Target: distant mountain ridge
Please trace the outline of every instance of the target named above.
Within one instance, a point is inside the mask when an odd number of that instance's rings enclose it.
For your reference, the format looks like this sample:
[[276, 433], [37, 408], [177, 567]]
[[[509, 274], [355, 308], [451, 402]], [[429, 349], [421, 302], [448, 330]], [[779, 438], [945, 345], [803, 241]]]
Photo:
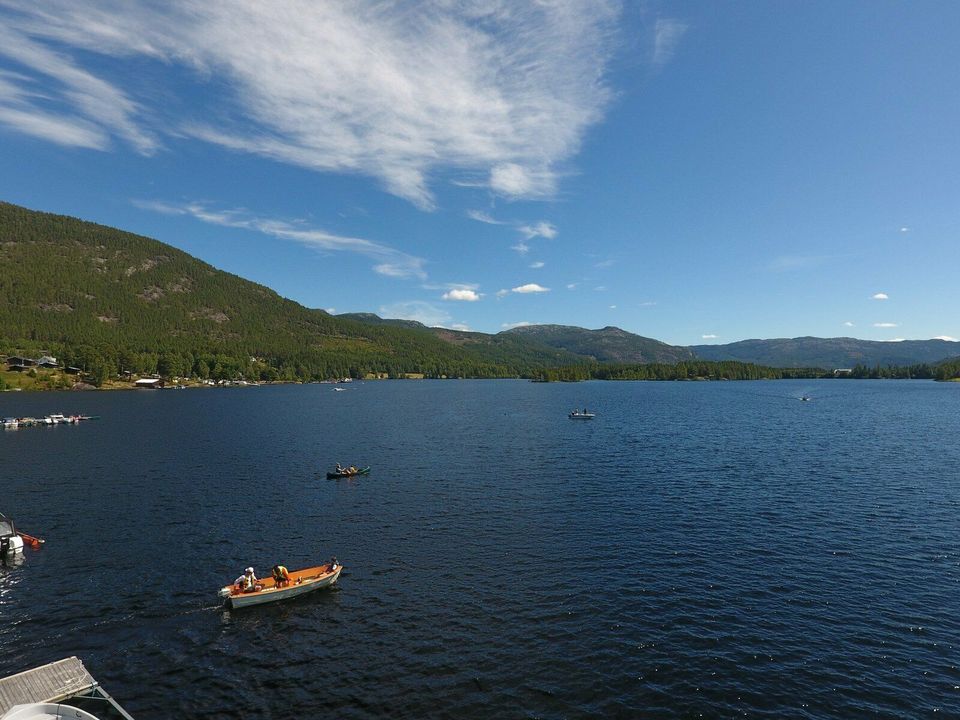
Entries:
[[694, 359], [694, 354], [690, 349], [669, 345], [660, 341], [634, 334], [611, 325], [594, 331], [574, 326], [556, 325], [529, 325], [514, 328], [499, 334], [514, 334], [534, 339], [543, 344], [570, 352], [597, 362], [636, 363], [644, 364], [655, 363], [675, 363]]
[[847, 337], [823, 338], [807, 337], [772, 339], [752, 339], [721, 345], [697, 345], [689, 347], [698, 357], [708, 360], [732, 360], [786, 368], [815, 367], [827, 369], [852, 368], [857, 365], [876, 366], [934, 364], [960, 355], [960, 343], [938, 339], [924, 340], [909, 340], [893, 342], [863, 340]]

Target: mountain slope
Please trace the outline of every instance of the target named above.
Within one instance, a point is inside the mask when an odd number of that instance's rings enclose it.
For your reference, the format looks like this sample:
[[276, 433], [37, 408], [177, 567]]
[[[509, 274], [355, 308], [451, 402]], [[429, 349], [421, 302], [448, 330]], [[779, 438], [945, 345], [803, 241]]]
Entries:
[[77, 219], [34, 211], [0, 202], [0, 352], [29, 352], [47, 349], [75, 363], [102, 362], [119, 370], [154, 371], [159, 355], [174, 357], [177, 369], [212, 370], [215, 363], [248, 367], [255, 362], [283, 371], [283, 376], [304, 378], [375, 372], [417, 372], [466, 375], [499, 373], [463, 349], [442, 341], [429, 332], [336, 318], [320, 310], [308, 309], [264, 287], [217, 269], [169, 245], [151, 239]]
[[662, 342], [630, 333], [619, 328], [609, 326], [598, 330], [590, 330], [578, 327], [559, 325], [529, 325], [505, 331], [499, 335], [518, 335], [548, 346], [564, 350], [600, 362], [635, 363], [675, 363], [695, 358], [693, 352], [687, 348], [672, 346]]
[[416, 320], [386, 319], [372, 313], [348, 313], [334, 316], [338, 318], [347, 318], [368, 324], [398, 326], [428, 332], [445, 343], [462, 349], [484, 362], [506, 366], [519, 373], [523, 368], [571, 365], [592, 362], [591, 358], [546, 345], [533, 338], [517, 334], [501, 333], [494, 335], [477, 332], [454, 330], [438, 327], [429, 328]]
[[851, 338], [828, 338], [800, 337], [790, 339], [748, 340], [722, 345], [699, 345], [689, 347], [698, 357], [709, 360], [735, 360], [775, 367], [819, 367], [827, 369], [851, 368], [857, 365], [875, 366], [932, 364], [957, 355], [959, 344], [951, 341], [935, 340], [888, 342], [862, 340]]

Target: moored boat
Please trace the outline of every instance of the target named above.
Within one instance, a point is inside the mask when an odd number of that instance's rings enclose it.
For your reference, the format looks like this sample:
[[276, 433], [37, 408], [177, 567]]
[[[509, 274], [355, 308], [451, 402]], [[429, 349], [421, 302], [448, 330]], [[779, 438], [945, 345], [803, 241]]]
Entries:
[[335, 561], [324, 565], [289, 572], [290, 579], [278, 587], [273, 577], [263, 578], [257, 581], [257, 590], [245, 592], [235, 585], [229, 585], [220, 589], [219, 594], [234, 609], [284, 600], [333, 585], [337, 580], [344, 567]]
[[0, 560], [8, 556], [14, 555], [23, 551], [24, 541], [17, 532], [12, 519], [0, 513]]
[[369, 465], [367, 467], [351, 470], [346, 469], [340, 472], [327, 472], [327, 479], [334, 479], [351, 477], [361, 475], [368, 475], [371, 469]]

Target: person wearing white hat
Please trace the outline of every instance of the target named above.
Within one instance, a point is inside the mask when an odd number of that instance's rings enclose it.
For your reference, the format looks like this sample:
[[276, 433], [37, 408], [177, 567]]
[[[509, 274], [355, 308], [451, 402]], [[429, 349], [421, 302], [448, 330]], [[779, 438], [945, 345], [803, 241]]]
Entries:
[[253, 567], [247, 567], [244, 572], [244, 575], [240, 579], [242, 582], [242, 588], [243, 592], [254, 592], [257, 588], [257, 579]]

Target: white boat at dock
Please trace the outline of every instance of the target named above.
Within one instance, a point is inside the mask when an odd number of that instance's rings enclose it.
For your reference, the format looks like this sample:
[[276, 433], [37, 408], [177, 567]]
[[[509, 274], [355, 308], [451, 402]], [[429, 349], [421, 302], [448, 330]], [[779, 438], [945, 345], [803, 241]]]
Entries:
[[16, 530], [15, 526], [12, 519], [0, 513], [0, 562], [23, 551], [24, 542]]
[[279, 587], [272, 577], [257, 580], [257, 590], [245, 592], [235, 585], [229, 585], [220, 589], [219, 594], [234, 609], [284, 600], [333, 585], [337, 580], [343, 568], [339, 563], [328, 563], [323, 565], [290, 572], [290, 580]]
[[16, 417], [3, 418], [0, 422], [5, 429], [14, 429], [44, 425], [48, 426], [64, 424], [77, 424], [83, 421], [97, 419], [97, 416], [82, 415], [78, 414], [71, 415], [67, 415], [60, 413], [56, 413], [40, 417]]

